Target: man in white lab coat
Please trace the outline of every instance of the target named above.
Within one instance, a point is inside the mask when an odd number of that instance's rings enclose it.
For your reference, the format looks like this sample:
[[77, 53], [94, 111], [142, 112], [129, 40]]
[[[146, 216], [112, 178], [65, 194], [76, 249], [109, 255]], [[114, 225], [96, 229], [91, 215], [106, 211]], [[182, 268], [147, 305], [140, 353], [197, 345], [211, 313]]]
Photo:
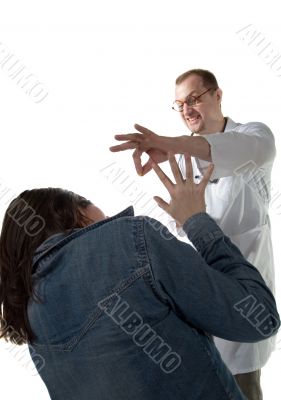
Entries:
[[[146, 152], [157, 164], [166, 160], [168, 152], [179, 154], [187, 152], [192, 156], [194, 176], [185, 178], [200, 182], [204, 169], [212, 162], [216, 165], [210, 181], [206, 189], [207, 212], [215, 219], [227, 236], [238, 246], [245, 257], [258, 268], [270, 289], [274, 291], [274, 272], [273, 257], [268, 210], [270, 198], [270, 177], [275, 154], [274, 138], [269, 128], [261, 122], [252, 122], [244, 124], [237, 123], [222, 114], [221, 108], [222, 92], [214, 75], [206, 70], [196, 69], [185, 72], [177, 78], [173, 109], [177, 111], [191, 132], [191, 136], [169, 137], [160, 136], [139, 125], [134, 126], [141, 133], [135, 133], [115, 136], [116, 140], [127, 141], [123, 144], [111, 147], [111, 151], [120, 151], [130, 149], [135, 149], [133, 156], [137, 172], [142, 176], [151, 170], [151, 159], [142, 167], [141, 162], [141, 153]], [[215, 342], [226, 364], [234, 375], [244, 394], [251, 400], [262, 400], [262, 391], [260, 385], [260, 370], [266, 364], [274, 347], [274, 339], [268, 339], [254, 344], [236, 343], [214, 338]], [[252, 302], [249, 306], [247, 317], [250, 323], [258, 325], [255, 318], [263, 312], [263, 307]], [[184, 164], [179, 157], [179, 163], [184, 173]]]

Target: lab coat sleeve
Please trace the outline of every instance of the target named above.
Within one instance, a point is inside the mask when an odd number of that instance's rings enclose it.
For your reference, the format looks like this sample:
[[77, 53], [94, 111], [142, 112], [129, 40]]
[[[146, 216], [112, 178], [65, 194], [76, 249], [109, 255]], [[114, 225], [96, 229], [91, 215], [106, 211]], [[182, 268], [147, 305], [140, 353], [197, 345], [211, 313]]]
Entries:
[[[275, 143], [273, 134], [265, 124], [258, 122], [250, 122], [250, 123], [238, 126], [235, 129], [220, 133], [201, 135], [209, 142], [211, 149], [211, 155], [215, 168], [212, 175], [212, 179], [236, 175], [244, 171], [256, 170], [272, 164], [275, 156]], [[203, 172], [209, 163], [197, 159], [198, 166]]]

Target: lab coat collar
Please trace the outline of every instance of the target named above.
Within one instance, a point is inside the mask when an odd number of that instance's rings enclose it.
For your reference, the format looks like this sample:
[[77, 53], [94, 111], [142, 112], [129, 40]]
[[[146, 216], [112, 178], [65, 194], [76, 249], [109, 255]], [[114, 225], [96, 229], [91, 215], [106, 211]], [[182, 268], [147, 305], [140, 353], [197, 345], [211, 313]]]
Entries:
[[[235, 128], [239, 125], [241, 124], [239, 123], [237, 123], [233, 121], [230, 117], [225, 117], [227, 120], [227, 122], [225, 126], [224, 132], [229, 131], [230, 131]], [[199, 133], [192, 133], [191, 136], [201, 136], [201, 134]], [[214, 132], [212, 133], [207, 134], [209, 135], [215, 133], [223, 133], [221, 132]], [[202, 136], [204, 136], [203, 134]], [[206, 134], [205, 135], [206, 137]]]
[[229, 131], [233, 129], [239, 125], [240, 124], [235, 122], [229, 117], [225, 117], [227, 118], [227, 122], [225, 127], [224, 132]]

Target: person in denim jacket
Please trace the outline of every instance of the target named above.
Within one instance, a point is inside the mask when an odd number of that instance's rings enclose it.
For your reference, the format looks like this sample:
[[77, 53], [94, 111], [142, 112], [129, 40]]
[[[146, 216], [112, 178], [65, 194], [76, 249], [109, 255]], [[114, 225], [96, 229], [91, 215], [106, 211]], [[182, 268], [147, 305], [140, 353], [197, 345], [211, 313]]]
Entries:
[[5, 215], [0, 240], [0, 268], [1, 336], [17, 344], [28, 343], [31, 357], [53, 400], [152, 400], [174, 399], [202, 400], [245, 399], [231, 373], [223, 362], [213, 342], [212, 335], [233, 341], [253, 342], [265, 339], [278, 331], [280, 321], [274, 298], [257, 269], [247, 261], [206, 212], [204, 191], [212, 172], [212, 166], [208, 168], [200, 184], [193, 184], [191, 158], [185, 155], [187, 179], [183, 179], [175, 158], [169, 157], [176, 184], [172, 182], [155, 163], [153, 168], [171, 195], [170, 204], [155, 196], [158, 204], [172, 216], [183, 229], [197, 250], [174, 237], [160, 222], [145, 216], [135, 217], [132, 206], [110, 218], [88, 200], [69, 191], [53, 188], [26, 190], [10, 203]]

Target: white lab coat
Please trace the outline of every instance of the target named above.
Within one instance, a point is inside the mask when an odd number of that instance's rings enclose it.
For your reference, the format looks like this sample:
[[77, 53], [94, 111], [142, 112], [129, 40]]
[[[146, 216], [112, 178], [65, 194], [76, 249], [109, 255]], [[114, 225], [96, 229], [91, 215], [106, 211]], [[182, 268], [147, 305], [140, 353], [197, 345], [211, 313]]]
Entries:
[[[245, 124], [238, 124], [228, 118], [224, 132], [202, 135], [209, 143], [211, 147], [212, 160], [215, 166], [211, 179], [219, 178], [218, 183], [211, 183], [207, 185], [205, 196], [208, 213], [214, 218], [223, 231], [238, 247], [243, 254], [260, 272], [268, 286], [274, 293], [274, 266], [268, 210], [270, 198], [270, 178], [272, 166], [275, 156], [275, 147], [274, 138], [269, 128], [264, 124], [257, 122], [252, 122]], [[232, 342], [221, 339], [215, 338], [216, 345], [219, 350], [224, 361], [233, 374], [245, 373], [257, 370], [264, 366], [274, 348], [275, 338], [270, 338], [258, 343], [250, 344]], [[208, 162], [196, 158], [192, 159], [195, 180], [199, 182], [203, 171], [210, 164]], [[178, 162], [185, 175], [184, 161], [182, 156]]]

